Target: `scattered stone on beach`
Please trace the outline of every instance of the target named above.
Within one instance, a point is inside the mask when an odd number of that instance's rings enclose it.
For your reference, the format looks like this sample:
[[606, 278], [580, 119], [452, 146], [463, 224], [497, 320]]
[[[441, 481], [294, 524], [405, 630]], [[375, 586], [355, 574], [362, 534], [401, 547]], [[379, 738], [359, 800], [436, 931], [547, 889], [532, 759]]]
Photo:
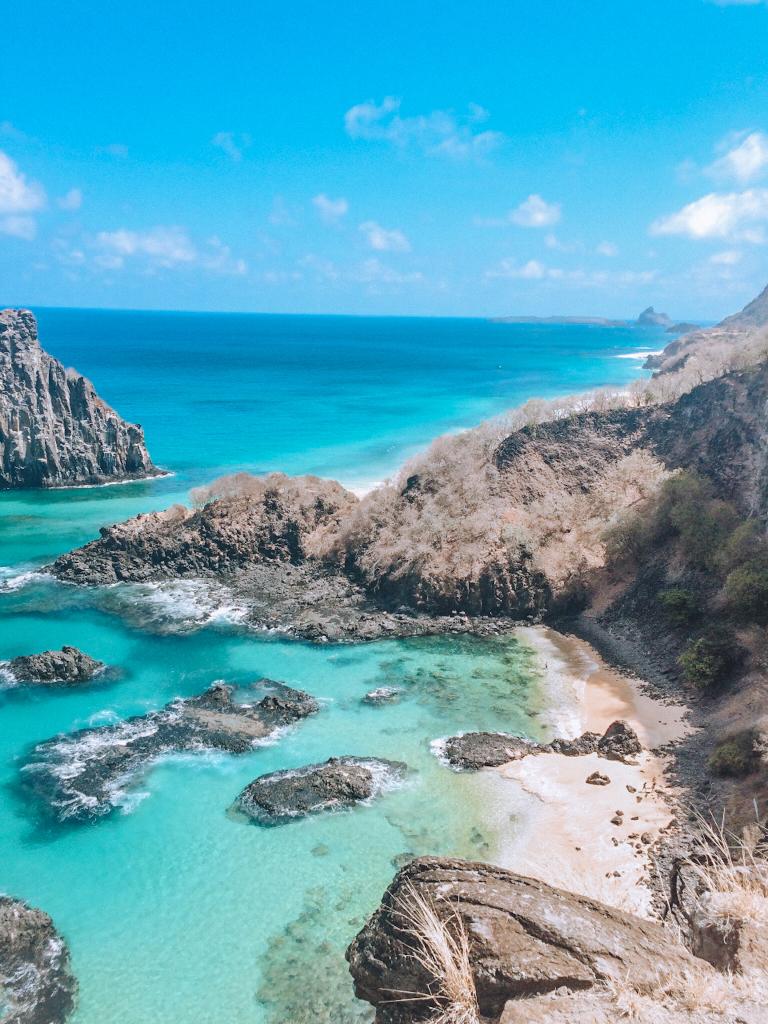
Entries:
[[[607, 995], [606, 984], [646, 986], [650, 992], [658, 988], [659, 950], [664, 949], [665, 978], [671, 982], [688, 977], [698, 963], [706, 976], [713, 970], [694, 957], [659, 924], [637, 918], [587, 897], [567, 893], [536, 880], [490, 865], [443, 858], [418, 858], [399, 872], [384, 895], [381, 904], [346, 952], [358, 997], [376, 1006], [378, 1024], [404, 1024], [429, 1018], [439, 1008], [430, 1001], [393, 999], [392, 993], [428, 993], [434, 990], [434, 978], [413, 951], [420, 941], [411, 922], [416, 898], [427, 902], [444, 923], [460, 921], [468, 937], [471, 968], [482, 1019], [497, 1021], [511, 1000], [521, 1000], [520, 1005], [562, 987]], [[526, 1022], [547, 1019], [523, 1014], [505, 1019]], [[564, 1014], [562, 1024], [582, 1020]]]
[[320, 709], [317, 701], [308, 694], [268, 679], [262, 679], [243, 688], [256, 698], [253, 703], [239, 703], [233, 699], [234, 687], [218, 682], [199, 696], [173, 701], [160, 710], [133, 717], [115, 725], [92, 728], [61, 735], [37, 745], [22, 770], [23, 786], [59, 820], [88, 820], [109, 814], [125, 795], [125, 786], [150, 763], [165, 754], [217, 750], [235, 754], [245, 753], [280, 728], [298, 721]]
[[350, 757], [333, 757], [323, 763], [274, 772], [258, 777], [245, 788], [236, 799], [234, 809], [242, 812], [258, 824], [265, 825], [283, 824], [319, 812], [350, 807], [380, 794], [385, 787], [403, 776], [408, 767], [404, 763], [375, 758]]
[[37, 654], [17, 656], [8, 663], [8, 669], [17, 681], [25, 683], [80, 683], [89, 681], [106, 668], [104, 663], [93, 658], [73, 646], [63, 646], [61, 650], [49, 650]]
[[598, 771], [595, 771], [588, 776], [585, 781], [588, 784], [599, 786], [605, 786], [610, 784], [611, 782], [610, 778], [606, 775]]
[[366, 693], [362, 699], [363, 703], [376, 706], [397, 702], [401, 691], [395, 687], [382, 686]]
[[623, 825], [624, 821], [622, 812], [617, 811], [611, 819], [611, 824], [618, 826]]
[[46, 913], [19, 900], [0, 894], [0, 1017], [4, 1024], [63, 1024], [74, 1007], [77, 984], [71, 972], [67, 946], [57, 932], [50, 917]]
[[601, 735], [594, 732], [586, 732], [574, 739], [565, 739], [557, 738], [547, 745], [545, 749], [568, 756], [581, 756], [593, 753], [597, 750]]

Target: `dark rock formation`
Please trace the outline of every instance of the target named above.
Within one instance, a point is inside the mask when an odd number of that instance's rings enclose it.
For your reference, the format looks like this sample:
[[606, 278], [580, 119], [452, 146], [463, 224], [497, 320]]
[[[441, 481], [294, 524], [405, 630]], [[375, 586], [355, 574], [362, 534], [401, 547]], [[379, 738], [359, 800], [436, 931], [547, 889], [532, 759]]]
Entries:
[[[558, 990], [605, 992], [605, 982], [642, 987], [653, 993], [659, 984], [660, 950], [664, 951], [665, 980], [683, 977], [699, 963], [705, 972], [708, 966], [694, 959], [662, 926], [630, 916], [586, 897], [577, 896], [490, 865], [438, 858], [421, 858], [402, 869], [384, 895], [381, 905], [346, 952], [358, 997], [375, 1005], [377, 1024], [407, 1024], [431, 1018], [440, 1004], [417, 996], [436, 992], [436, 981], [413, 954], [421, 942], [412, 922], [414, 894], [427, 902], [450, 929], [458, 917], [469, 938], [471, 967], [482, 1017], [497, 1021], [509, 1001], [528, 999]], [[548, 1017], [512, 1017], [508, 1020], [548, 1020]]]
[[0, 1018], [4, 1024], [63, 1024], [74, 1007], [77, 985], [70, 969], [69, 953], [64, 942], [57, 932], [50, 917], [42, 911], [10, 897], [0, 895]]
[[196, 752], [213, 749], [235, 754], [244, 753], [279, 728], [296, 722], [318, 710], [318, 703], [309, 694], [263, 678], [246, 688], [258, 698], [254, 703], [242, 704], [233, 699], [234, 688], [217, 682], [200, 696], [172, 702], [161, 710], [128, 719], [118, 725], [87, 729], [57, 737], [37, 745], [22, 770], [24, 785], [59, 820], [85, 820], [103, 816], [111, 812], [124, 795], [124, 788], [152, 761], [165, 754], [179, 752]]
[[440, 744], [438, 749], [453, 768], [472, 771], [487, 767], [497, 767], [539, 751], [539, 746], [531, 741], [505, 733], [475, 732], [451, 737]]
[[519, 737], [503, 733], [477, 732], [454, 736], [440, 742], [437, 749], [453, 768], [460, 770], [477, 770], [488, 767], [497, 767], [530, 755], [557, 753], [569, 756], [581, 756], [594, 753], [611, 760], [625, 760], [641, 751], [642, 747], [634, 730], [625, 721], [619, 720], [610, 725], [604, 734], [586, 732], [574, 739], [556, 739], [548, 744], [541, 744]]
[[6, 309], [0, 313], [0, 489], [50, 487], [92, 484], [157, 475], [144, 443], [144, 437], [140, 426], [127, 423], [98, 396], [92, 384], [74, 371], [66, 369], [40, 347], [35, 318], [28, 310]]
[[623, 761], [640, 753], [642, 749], [640, 742], [634, 729], [624, 720], [617, 720], [611, 724], [598, 742], [597, 747], [598, 754], [610, 760]]
[[317, 812], [350, 807], [381, 793], [385, 786], [402, 777], [407, 768], [405, 764], [381, 759], [352, 757], [333, 757], [324, 763], [270, 773], [257, 778], [240, 793], [234, 807], [262, 826], [282, 824]]
[[43, 683], [80, 683], [89, 681], [106, 667], [104, 663], [93, 658], [73, 646], [64, 646], [60, 651], [52, 650], [37, 654], [14, 657], [8, 664], [8, 669], [18, 682]]
[[651, 326], [669, 328], [673, 322], [667, 314], [655, 311], [654, 307], [650, 306], [641, 312], [637, 319], [638, 326]]

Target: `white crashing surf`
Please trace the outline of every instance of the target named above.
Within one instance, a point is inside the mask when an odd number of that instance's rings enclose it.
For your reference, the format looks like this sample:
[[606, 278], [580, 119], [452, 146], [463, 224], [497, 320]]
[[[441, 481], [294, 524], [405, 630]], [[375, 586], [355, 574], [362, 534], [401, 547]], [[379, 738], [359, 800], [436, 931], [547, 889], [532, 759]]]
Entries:
[[238, 603], [228, 589], [222, 585], [204, 580], [175, 580], [146, 583], [118, 584], [107, 589], [107, 601], [119, 612], [139, 621], [141, 625], [163, 632], [172, 633], [188, 632], [210, 625], [238, 625], [244, 622], [248, 613], [248, 607]]
[[24, 569], [20, 566], [0, 566], [0, 593], [12, 593], [34, 584], [53, 580], [50, 574], [33, 569]]

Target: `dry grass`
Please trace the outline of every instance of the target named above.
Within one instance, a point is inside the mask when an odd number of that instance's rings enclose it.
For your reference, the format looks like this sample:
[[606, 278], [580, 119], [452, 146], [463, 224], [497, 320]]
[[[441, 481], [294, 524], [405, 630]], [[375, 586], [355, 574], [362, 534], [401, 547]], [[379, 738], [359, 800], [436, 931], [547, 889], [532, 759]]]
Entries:
[[437, 1008], [429, 1020], [429, 1024], [479, 1024], [480, 1018], [470, 956], [469, 940], [461, 918], [454, 910], [445, 920], [437, 911], [434, 904], [410, 886], [406, 886], [399, 897], [399, 908], [396, 912], [407, 924], [416, 937], [416, 943], [411, 947], [411, 955], [433, 979], [435, 985], [431, 991], [402, 994], [398, 1002], [427, 1001], [437, 1004]]
[[766, 940], [768, 944], [768, 860], [758, 854], [751, 838], [737, 835], [727, 830], [724, 822], [696, 815], [697, 830], [707, 853], [706, 859], [689, 857], [685, 864], [698, 880], [708, 910], [724, 920], [738, 920], [766, 929]]

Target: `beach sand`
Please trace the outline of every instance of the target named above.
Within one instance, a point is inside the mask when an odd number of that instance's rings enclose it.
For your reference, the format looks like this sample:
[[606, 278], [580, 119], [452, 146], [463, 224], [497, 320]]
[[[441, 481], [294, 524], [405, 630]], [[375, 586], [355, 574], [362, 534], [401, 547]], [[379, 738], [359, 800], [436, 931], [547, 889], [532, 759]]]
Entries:
[[[528, 757], [495, 770], [496, 780], [492, 783], [493, 805], [513, 810], [514, 826], [505, 828], [496, 860], [505, 867], [589, 896], [641, 916], [652, 917], [652, 896], [646, 881], [651, 846], [675, 815], [675, 794], [665, 778], [666, 755], [652, 749], [675, 740], [686, 733], [685, 707], [660, 703], [642, 692], [643, 684], [610, 668], [585, 641], [542, 627], [521, 628], [518, 638], [537, 652], [545, 692], [550, 691], [556, 712], [552, 726], [558, 734], [573, 737], [586, 730], [602, 732], [616, 719], [626, 719], [635, 729], [645, 749], [634, 766], [592, 755], [576, 757], [553, 754]], [[610, 785], [599, 786], [585, 783], [586, 778], [596, 770], [610, 778]], [[611, 823], [620, 811], [621, 824]]]

